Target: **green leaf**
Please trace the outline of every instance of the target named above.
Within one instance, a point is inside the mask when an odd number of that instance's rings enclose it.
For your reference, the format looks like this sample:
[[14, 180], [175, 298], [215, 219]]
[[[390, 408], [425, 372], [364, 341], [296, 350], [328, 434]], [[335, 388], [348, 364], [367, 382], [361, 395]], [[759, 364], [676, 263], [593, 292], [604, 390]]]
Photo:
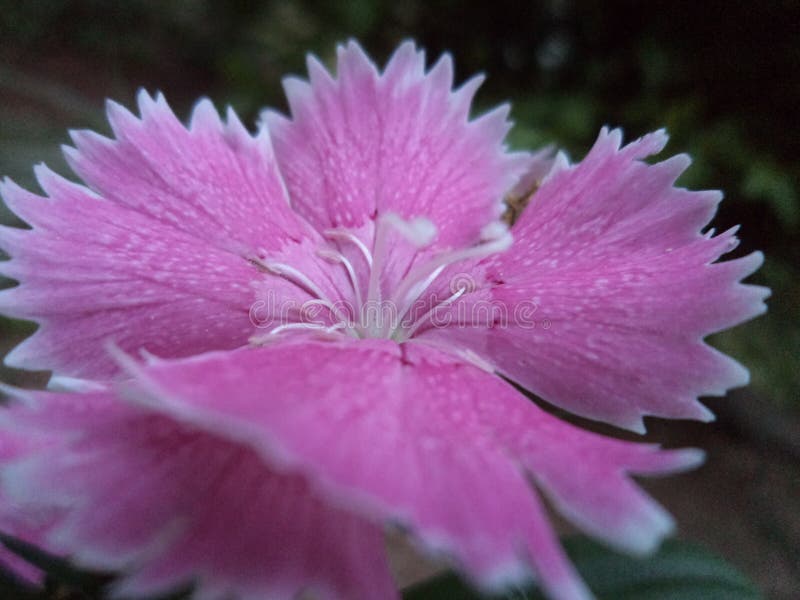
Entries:
[[[8, 550], [42, 571], [45, 576], [45, 584], [42, 589], [34, 588], [29, 584], [16, 578], [14, 574], [6, 571], [0, 566], [0, 599], [26, 600], [104, 600], [114, 597], [110, 591], [114, 581], [113, 575], [86, 571], [74, 566], [67, 560], [57, 557], [19, 539], [0, 533], [0, 543]], [[187, 584], [178, 589], [155, 596], [137, 600], [189, 600], [192, 593], [192, 586]]]
[[[656, 555], [641, 560], [616, 553], [586, 538], [577, 537], [566, 540], [564, 545], [570, 557], [594, 594], [600, 600], [755, 600], [762, 597], [753, 585], [730, 564], [693, 544], [673, 540], [667, 541]], [[403, 595], [404, 600], [482, 600], [487, 598], [469, 587], [463, 580], [453, 573], [446, 573], [408, 588]], [[512, 589], [503, 595], [491, 597], [497, 600], [544, 600], [542, 593], [532, 585], [526, 588]]]
[[19, 579], [13, 574], [0, 567], [0, 598], [12, 598], [15, 600], [38, 600], [39, 596], [36, 589]]
[[0, 543], [12, 552], [27, 562], [41, 570], [50, 582], [55, 582], [77, 592], [80, 597], [97, 597], [110, 580], [110, 576], [94, 573], [88, 573], [75, 568], [62, 558], [57, 557], [23, 541], [0, 533]]

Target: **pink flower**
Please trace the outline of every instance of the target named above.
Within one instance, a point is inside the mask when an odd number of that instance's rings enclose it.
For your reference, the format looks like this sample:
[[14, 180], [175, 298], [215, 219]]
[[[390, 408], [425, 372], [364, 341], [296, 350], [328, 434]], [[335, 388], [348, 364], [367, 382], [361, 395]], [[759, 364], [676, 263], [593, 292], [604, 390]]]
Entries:
[[[455, 91], [449, 55], [426, 72], [423, 54], [406, 42], [380, 73], [354, 42], [339, 50], [336, 79], [312, 58], [308, 64], [310, 81], [285, 80], [292, 118], [267, 112], [257, 136], [248, 133], [231, 109], [224, 123], [208, 100], [199, 102], [186, 129], [160, 96], [139, 95], [140, 119], [113, 102], [107, 108], [115, 140], [79, 130], [65, 156], [88, 187], [69, 182], [40, 165], [35, 171], [47, 198], [5, 181], [3, 199], [32, 229], [2, 228], [0, 244], [12, 257], [1, 270], [21, 284], [0, 294], [2, 312], [39, 322], [39, 330], [6, 358], [13, 367], [53, 370], [52, 392], [12, 392], [21, 400], [4, 412], [3, 527], [89, 568], [120, 571], [119, 592], [145, 595], [193, 580], [202, 599], [288, 597], [309, 588], [325, 598], [387, 598], [397, 596], [384, 554], [383, 531], [387, 524], [402, 527], [424, 552], [445, 555], [476, 584], [490, 590], [534, 576], [553, 599], [588, 598], [589, 592], [565, 557], [545, 513], [539, 492], [580, 529], [625, 552], [649, 553], [674, 526], [668, 514], [634, 485], [628, 475], [666, 474], [698, 465], [701, 453], [620, 441], [578, 429], [537, 408], [509, 380], [576, 414], [642, 432], [644, 415], [711, 420], [712, 414], [696, 399], [748, 383], [746, 369], [703, 343], [703, 337], [763, 313], [766, 289], [739, 283], [763, 261], [760, 254], [714, 264], [736, 245], [735, 231], [702, 233], [722, 195], [672, 187], [690, 160], [682, 155], [651, 166], [642, 160], [660, 151], [668, 138], [660, 131], [621, 147], [621, 132], [604, 130], [581, 163], [506, 151], [507, 106], [469, 121], [470, 102], [482, 79], [474, 78]], [[510, 232], [500, 221], [505, 193], [535, 180], [541, 185]]]

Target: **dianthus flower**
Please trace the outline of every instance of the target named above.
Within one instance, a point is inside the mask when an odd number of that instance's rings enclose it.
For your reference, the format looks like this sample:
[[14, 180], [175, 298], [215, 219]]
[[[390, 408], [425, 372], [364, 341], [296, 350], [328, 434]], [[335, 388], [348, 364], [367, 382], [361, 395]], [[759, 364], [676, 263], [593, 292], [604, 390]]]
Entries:
[[[740, 282], [761, 265], [761, 254], [715, 263], [736, 245], [735, 231], [703, 232], [722, 196], [716, 191], [690, 192], [673, 186], [690, 161], [683, 155], [650, 166], [642, 160], [664, 148], [667, 135], [658, 131], [623, 147], [620, 132], [603, 130], [585, 159], [576, 164], [544, 152], [531, 155], [506, 150], [507, 106], [470, 120], [470, 105], [480, 77], [453, 90], [453, 67], [447, 55], [426, 71], [424, 54], [404, 43], [380, 73], [355, 42], [339, 49], [336, 78], [311, 57], [308, 80], [286, 79], [290, 118], [268, 111], [252, 136], [230, 109], [224, 122], [208, 100], [198, 102], [185, 128], [161, 97], [140, 93], [138, 118], [114, 102], [107, 105], [114, 139], [77, 130], [65, 155], [84, 187], [39, 166], [35, 171], [46, 198], [5, 181], [2, 198], [31, 229], [2, 228], [0, 243], [11, 257], [1, 270], [20, 284], [0, 294], [2, 312], [39, 323], [39, 330], [6, 357], [12, 367], [52, 370], [51, 391], [9, 391], [18, 399], [3, 411], [1, 528], [90, 569], [119, 572], [116, 592], [133, 596], [157, 593], [191, 581], [203, 600], [289, 598], [305, 590], [324, 598], [391, 598], [397, 595], [384, 552], [384, 528], [400, 527], [423, 552], [446, 557], [479, 588], [492, 590], [533, 577], [553, 600], [591, 597], [558, 543], [539, 494], [582, 531], [626, 552], [647, 553], [674, 527], [670, 516], [628, 478], [686, 470], [701, 461], [699, 450], [665, 450], [584, 431], [542, 410], [512, 383], [569, 412], [641, 433], [645, 416], [710, 420], [697, 395], [719, 395], [748, 381], [746, 369], [704, 343], [703, 337], [763, 312], [766, 290]], [[527, 196], [536, 187], [529, 205], [510, 229], [501, 220], [507, 193]]]

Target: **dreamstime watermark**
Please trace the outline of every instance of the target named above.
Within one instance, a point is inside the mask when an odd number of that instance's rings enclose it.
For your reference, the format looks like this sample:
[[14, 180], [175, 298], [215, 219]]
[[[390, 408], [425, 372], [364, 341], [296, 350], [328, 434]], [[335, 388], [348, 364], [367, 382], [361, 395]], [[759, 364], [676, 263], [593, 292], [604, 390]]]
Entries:
[[549, 319], [538, 314], [539, 306], [532, 300], [523, 300], [510, 306], [483, 293], [469, 274], [458, 274], [452, 278], [448, 286], [442, 290], [423, 295], [411, 301], [383, 300], [368, 300], [359, 305], [351, 301], [341, 299], [330, 302], [316, 298], [303, 301], [281, 297], [272, 289], [250, 306], [249, 315], [251, 323], [258, 328], [271, 328], [288, 323], [301, 323], [325, 327], [337, 322], [344, 327], [356, 329], [364, 328], [368, 323], [371, 329], [385, 332], [404, 331], [410, 332], [423, 329], [455, 327], [464, 328], [478, 327], [536, 329], [550, 329], [552, 324]]

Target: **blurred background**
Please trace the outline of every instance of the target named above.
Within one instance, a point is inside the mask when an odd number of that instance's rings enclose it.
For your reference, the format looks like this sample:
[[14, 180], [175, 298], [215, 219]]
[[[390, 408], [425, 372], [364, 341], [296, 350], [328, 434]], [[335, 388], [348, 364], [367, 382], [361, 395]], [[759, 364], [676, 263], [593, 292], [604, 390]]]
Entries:
[[[454, 54], [459, 82], [480, 71], [490, 76], [478, 96], [479, 110], [508, 99], [513, 105], [512, 145], [527, 149], [554, 142], [578, 160], [589, 148], [602, 124], [623, 126], [628, 140], [665, 125], [673, 136], [666, 153], [690, 152], [696, 162], [680, 182], [690, 188], [721, 188], [727, 195], [714, 224], [720, 230], [741, 222], [742, 243], [735, 256], [760, 248], [767, 256], [763, 269], [751, 280], [773, 288], [769, 314], [712, 340], [752, 369], [752, 386], [708, 403], [720, 415], [716, 424], [650, 423], [653, 440], [703, 447], [709, 454], [708, 464], [696, 472], [647, 485], [677, 517], [681, 536], [706, 544], [744, 570], [773, 598], [795, 598], [800, 585], [800, 293], [800, 75], [800, 1], [637, 2], [627, 1], [472, 2], [275, 0], [259, 2], [195, 0], [106, 2], [101, 0], [30, 2], [0, 0], [0, 173], [36, 189], [30, 166], [41, 160], [66, 175], [58, 144], [69, 141], [65, 129], [90, 127], [107, 133], [102, 100], [108, 96], [132, 107], [137, 87], [163, 91], [178, 114], [185, 117], [198, 96], [208, 95], [219, 105], [232, 104], [249, 125], [264, 105], [286, 109], [280, 84], [283, 74], [303, 74], [305, 54], [310, 51], [331, 65], [336, 43], [354, 37], [382, 64], [401, 40], [414, 37], [427, 51], [431, 62], [446, 50]], [[0, 319], [0, 344], [4, 352], [33, 330], [33, 325]], [[43, 378], [4, 368], [2, 380], [30, 386]], [[18, 222], [0, 205], [0, 222]], [[407, 577], [414, 577], [414, 566], [399, 565]]]

